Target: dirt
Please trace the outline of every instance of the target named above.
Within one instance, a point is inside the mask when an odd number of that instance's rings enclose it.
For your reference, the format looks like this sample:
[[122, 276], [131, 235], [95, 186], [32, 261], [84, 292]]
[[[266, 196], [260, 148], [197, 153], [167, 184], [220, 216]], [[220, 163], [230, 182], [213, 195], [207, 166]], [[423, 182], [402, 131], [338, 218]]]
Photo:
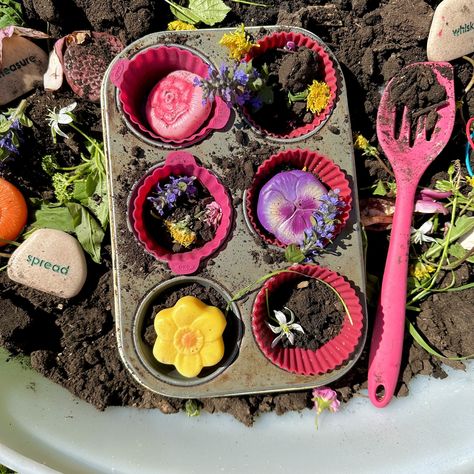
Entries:
[[[341, 329], [344, 318], [344, 309], [336, 293], [321, 282], [313, 279], [309, 280], [303, 278], [292, 282], [291, 286], [284, 288], [269, 301], [270, 312], [272, 316], [275, 310], [282, 311], [289, 320], [289, 309], [294, 313], [295, 323], [300, 324], [304, 332], [294, 331], [294, 345], [286, 337], [282, 341], [283, 348], [296, 347], [315, 351], [338, 335]], [[270, 324], [275, 325], [275, 321], [269, 320]]]
[[[158, 396], [144, 390], [134, 382], [119, 359], [114, 332], [110, 247], [105, 244], [101, 266], [89, 262], [89, 274], [86, 285], [78, 296], [70, 300], [61, 300], [12, 283], [4, 272], [0, 272], [0, 344], [14, 354], [30, 354], [33, 367], [101, 410], [110, 405], [126, 405], [144, 408], [157, 408], [166, 413], [175, 413], [183, 408], [185, 401]], [[375, 118], [383, 84], [408, 63], [426, 60], [426, 40], [433, 12], [439, 0], [356, 0], [310, 1], [274, 1], [267, 9], [228, 1], [232, 11], [222, 26], [234, 26], [243, 23], [249, 26], [280, 23], [304, 27], [317, 34], [331, 48], [341, 65], [345, 76], [353, 129], [375, 143]], [[166, 5], [150, 0], [23, 0], [29, 26], [45, 30], [58, 37], [74, 30], [91, 28], [116, 34], [127, 44], [148, 33], [164, 29], [172, 18]], [[79, 138], [72, 131], [68, 140], [54, 146], [45, 119], [48, 108], [64, 106], [77, 99], [65, 87], [57, 93], [35, 92], [28, 97], [28, 113], [35, 125], [27, 132], [22, 156], [2, 168], [1, 175], [15, 183], [28, 198], [53, 198], [49, 178], [40, 168], [40, 157], [47, 153], [55, 153], [64, 165], [76, 164]], [[474, 354], [474, 322], [471, 316], [474, 293], [471, 289], [461, 292], [440, 293], [422, 303], [420, 314], [410, 316], [426, 339], [446, 355]], [[296, 393], [208, 399], [201, 401], [202, 409], [211, 412], [227, 412], [249, 426], [258, 414], [274, 410], [278, 414], [311, 406], [310, 390]], [[409, 379], [418, 374], [446, 377], [442, 363], [428, 354], [406, 335], [397, 395], [407, 395]], [[243, 130], [240, 149], [231, 151], [235, 158], [232, 165], [237, 187], [243, 190], [260, 162], [273, 149], [261, 150]], [[367, 351], [348, 374], [331, 385], [345, 402], [367, 385]], [[462, 123], [458, 123], [450, 143], [424, 176], [423, 183], [429, 185], [436, 173], [447, 168], [453, 157], [463, 155]], [[465, 117], [474, 116], [474, 89], [462, 96], [463, 89], [470, 80], [472, 68], [465, 60], [454, 61], [457, 100], [463, 99], [461, 110]], [[380, 232], [368, 234], [367, 270], [380, 279], [387, 248], [387, 233]], [[357, 155], [357, 171], [361, 198], [368, 194], [365, 188], [386, 173], [373, 158]], [[97, 105], [78, 100], [77, 116], [81, 125], [95, 137], [100, 138], [100, 110]], [[150, 256], [130, 251], [123, 259], [141, 271], [152, 271], [157, 262]], [[128, 176], [122, 177], [132, 185], [143, 172], [140, 152], [137, 148]], [[465, 264], [463, 279], [472, 282], [473, 267]], [[376, 298], [369, 298], [370, 308], [369, 316], [373, 316]], [[462, 362], [448, 362], [460, 369]]]

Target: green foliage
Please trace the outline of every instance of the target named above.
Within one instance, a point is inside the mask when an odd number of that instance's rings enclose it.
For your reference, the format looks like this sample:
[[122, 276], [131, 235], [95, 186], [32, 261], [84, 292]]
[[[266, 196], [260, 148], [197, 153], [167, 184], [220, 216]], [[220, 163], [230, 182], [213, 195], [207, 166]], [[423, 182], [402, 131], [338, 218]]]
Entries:
[[295, 244], [291, 244], [286, 247], [285, 252], [285, 257], [288, 262], [293, 263], [298, 263], [302, 262], [305, 258], [305, 256], [300, 247]]
[[188, 8], [169, 0], [164, 1], [170, 5], [172, 14], [178, 19], [193, 25], [200, 23], [211, 26], [223, 21], [228, 13], [231, 9], [221, 0], [189, 0]]
[[21, 3], [15, 0], [0, 0], [0, 28], [4, 28], [11, 25], [20, 26], [24, 26], [24, 21], [22, 16]]
[[196, 417], [200, 415], [200, 408], [197, 401], [192, 399], [190, 399], [186, 401], [185, 406], [185, 410], [188, 417]]
[[22, 100], [17, 108], [12, 108], [8, 109], [2, 114], [0, 114], [0, 162], [1, 162], [14, 155], [20, 155], [19, 148], [23, 132], [23, 127], [32, 127], [32, 122], [25, 114], [26, 104], [27, 106], [26, 100]]

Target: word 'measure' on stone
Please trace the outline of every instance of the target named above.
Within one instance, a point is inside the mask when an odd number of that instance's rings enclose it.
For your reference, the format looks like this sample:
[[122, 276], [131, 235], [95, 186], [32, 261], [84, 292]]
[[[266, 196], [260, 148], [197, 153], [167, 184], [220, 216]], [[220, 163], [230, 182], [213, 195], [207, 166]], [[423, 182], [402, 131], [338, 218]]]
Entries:
[[42, 83], [43, 79], [43, 75], [47, 68], [48, 58], [47, 54], [39, 47], [27, 39], [20, 36], [13, 35], [12, 37], [3, 39], [3, 50], [0, 71], [0, 105], [6, 104], [18, 97], [33, 89], [36, 85]]
[[70, 235], [62, 231], [51, 229], [38, 229], [27, 240], [18, 247], [9, 259], [8, 268], [8, 275], [10, 279], [16, 282], [53, 295], [65, 298], [70, 298], [78, 294], [85, 282], [87, 274], [87, 266], [83, 250], [78, 241]]
[[474, 0], [444, 0], [438, 6], [434, 14], [427, 44], [427, 56], [430, 61], [449, 61], [474, 52]]

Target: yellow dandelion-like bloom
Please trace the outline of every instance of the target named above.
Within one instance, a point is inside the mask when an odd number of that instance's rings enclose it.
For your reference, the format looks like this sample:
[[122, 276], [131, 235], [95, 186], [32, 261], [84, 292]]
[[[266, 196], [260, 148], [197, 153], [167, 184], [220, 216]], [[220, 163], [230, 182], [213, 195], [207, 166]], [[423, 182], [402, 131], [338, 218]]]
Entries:
[[422, 281], [427, 278], [429, 277], [429, 275], [435, 271], [434, 267], [428, 264], [425, 264], [421, 262], [417, 262], [416, 264], [410, 266], [410, 272], [409, 270], [410, 275], [417, 279], [417, 280]]
[[306, 108], [312, 112], [318, 114], [326, 108], [329, 102], [330, 98], [330, 88], [325, 82], [314, 80], [312, 84], [308, 87], [308, 95], [306, 100], [307, 104]]
[[367, 139], [361, 134], [357, 134], [355, 137], [354, 144], [354, 148], [358, 150], [365, 151], [370, 145]]
[[471, 186], [473, 189], [474, 187], [474, 175], [473, 177], [467, 176], [465, 178], [467, 184]]
[[196, 30], [196, 27], [191, 24], [178, 20], [169, 23], [168, 24], [167, 29], [170, 31], [195, 30]]
[[180, 226], [180, 225], [170, 221], [165, 221], [165, 225], [173, 240], [175, 242], [181, 245], [186, 248], [187, 248], [195, 242], [197, 237], [195, 232], [184, 226]]
[[219, 43], [229, 49], [229, 56], [231, 59], [240, 60], [249, 52], [251, 48], [258, 45], [250, 41], [249, 37], [245, 31], [244, 25], [243, 24], [232, 33], [228, 33], [224, 34]]

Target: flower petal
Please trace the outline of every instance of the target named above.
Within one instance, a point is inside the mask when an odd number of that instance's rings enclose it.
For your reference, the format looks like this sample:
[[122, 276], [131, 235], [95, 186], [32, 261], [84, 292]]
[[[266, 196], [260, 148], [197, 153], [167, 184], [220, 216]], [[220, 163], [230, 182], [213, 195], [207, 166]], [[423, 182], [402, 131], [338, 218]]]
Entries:
[[180, 374], [186, 377], [196, 377], [201, 371], [203, 366], [200, 354], [177, 354], [175, 361], [175, 365], [177, 369]]
[[190, 326], [196, 318], [200, 316], [207, 307], [207, 305], [198, 299], [192, 296], [184, 296], [179, 300], [173, 308], [173, 318], [175, 322], [178, 327], [183, 327]]
[[282, 332], [282, 328], [279, 326], [274, 326], [270, 324], [267, 321], [267, 326], [270, 328], [273, 333], [278, 334]]
[[175, 360], [177, 355], [177, 351], [172, 341], [165, 340], [158, 338], [155, 343], [153, 349], [153, 354], [156, 359], [160, 362], [166, 364], [175, 364]]
[[271, 348], [274, 348], [282, 338], [284, 334], [283, 332], [281, 333], [275, 338], [274, 339], [271, 344]]
[[274, 314], [276, 318], [280, 325], [286, 324], [287, 323], [287, 319], [286, 315], [282, 311], [274, 310]]
[[438, 202], [425, 200], [417, 200], [415, 203], [415, 212], [426, 213], [437, 213], [448, 214], [448, 209], [444, 205]]
[[172, 308], [168, 308], [159, 312], [155, 317], [154, 326], [156, 332], [158, 337], [163, 340], [172, 341], [177, 330], [178, 329], [173, 319], [172, 314]]
[[290, 326], [291, 331], [292, 330], [295, 330], [300, 332], [303, 333], [304, 333], [304, 330], [300, 324], [294, 323]]
[[57, 122], [60, 124], [68, 124], [72, 122], [73, 122], [73, 118], [69, 115], [65, 114], [60, 114], [57, 119]]
[[70, 104], [69, 105], [64, 107], [60, 109], [59, 114], [64, 114], [70, 112], [71, 112], [76, 108], [77, 104], [77, 102], [74, 102]]
[[205, 343], [203, 347], [200, 352], [203, 367], [207, 367], [215, 365], [221, 360], [224, 354], [224, 344], [222, 338], [220, 338], [211, 342]]
[[200, 330], [204, 337], [204, 342], [210, 342], [215, 340], [221, 337], [224, 330], [226, 326], [226, 320], [222, 312], [218, 308], [214, 307], [208, 307], [202, 314], [202, 315], [195, 319], [191, 326], [194, 329]]

